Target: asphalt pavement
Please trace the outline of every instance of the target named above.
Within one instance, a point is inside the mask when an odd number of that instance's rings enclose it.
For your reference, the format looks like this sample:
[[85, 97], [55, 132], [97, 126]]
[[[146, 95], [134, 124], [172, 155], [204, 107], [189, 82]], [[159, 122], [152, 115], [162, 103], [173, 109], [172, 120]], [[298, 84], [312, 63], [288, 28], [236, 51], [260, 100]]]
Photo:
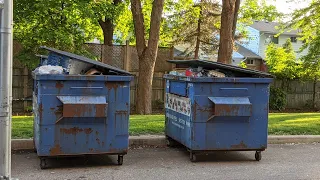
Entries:
[[124, 163], [121, 167], [117, 165], [117, 156], [96, 156], [50, 159], [48, 163], [51, 169], [41, 170], [39, 166], [40, 161], [36, 154], [29, 152], [17, 152], [12, 155], [12, 177], [22, 180], [116, 180], [192, 180], [197, 179], [201, 180], [212, 179], [260, 180], [289, 180], [308, 179], [320, 180], [320, 144], [289, 144], [285, 145], [269, 145], [268, 149], [262, 153], [262, 160], [259, 162], [255, 161], [254, 152], [217, 152], [207, 155], [201, 155], [197, 156], [199, 162], [193, 163], [189, 161], [189, 154], [184, 148], [167, 148], [147, 149], [141, 148], [130, 150], [128, 154], [124, 158]]

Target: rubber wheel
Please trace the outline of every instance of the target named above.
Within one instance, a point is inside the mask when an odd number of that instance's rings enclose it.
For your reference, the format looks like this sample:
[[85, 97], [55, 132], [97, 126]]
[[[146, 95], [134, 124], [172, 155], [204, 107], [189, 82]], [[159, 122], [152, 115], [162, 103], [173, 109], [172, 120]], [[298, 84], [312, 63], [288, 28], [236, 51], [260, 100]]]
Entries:
[[48, 168], [47, 161], [46, 159], [42, 158], [40, 160], [40, 168], [43, 169], [47, 169]]
[[196, 162], [197, 161], [196, 154], [192, 152], [190, 152], [190, 157], [189, 157], [191, 162]]
[[255, 155], [255, 159], [256, 161], [260, 161], [262, 157], [261, 152], [262, 151], [256, 151]]
[[123, 155], [118, 155], [118, 165], [122, 165], [123, 163]]
[[169, 138], [167, 138], [166, 141], [167, 146], [170, 147], [175, 147], [176, 146], [176, 142], [173, 140]]

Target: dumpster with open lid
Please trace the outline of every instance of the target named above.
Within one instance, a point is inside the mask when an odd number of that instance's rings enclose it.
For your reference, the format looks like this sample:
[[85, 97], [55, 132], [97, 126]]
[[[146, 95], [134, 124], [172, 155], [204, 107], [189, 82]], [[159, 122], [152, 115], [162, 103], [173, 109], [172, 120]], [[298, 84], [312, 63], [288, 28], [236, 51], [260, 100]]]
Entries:
[[[124, 155], [128, 152], [128, 128], [130, 109], [130, 82], [133, 78], [128, 72], [84, 57], [45, 47], [50, 53], [45, 61], [45, 65], [63, 66], [63, 74], [45, 74], [33, 73], [34, 83], [33, 103], [34, 117], [34, 140], [37, 153], [41, 160], [40, 165], [41, 168], [47, 168], [46, 158], [50, 157], [75, 155], [98, 154], [111, 154], [118, 155], [118, 164], [122, 164]], [[91, 72], [98, 72], [102, 75], [87, 75]], [[95, 71], [90, 70], [95, 69]]]
[[165, 109], [166, 113], [165, 132], [169, 145], [177, 142], [183, 144], [190, 152], [190, 161], [196, 161], [196, 153], [215, 151], [256, 151], [255, 158], [258, 162], [261, 158], [261, 152], [267, 148], [268, 125], [269, 95], [269, 86], [272, 81], [272, 77], [270, 74], [258, 71], [236, 67], [215, 62], [199, 60], [189, 60], [185, 61], [168, 61], [177, 65], [177, 68], [197, 68], [201, 67], [208, 70], [213, 70], [216, 72], [223, 73], [226, 77], [189, 77], [177, 74], [163, 76], [166, 80], [166, 94]]

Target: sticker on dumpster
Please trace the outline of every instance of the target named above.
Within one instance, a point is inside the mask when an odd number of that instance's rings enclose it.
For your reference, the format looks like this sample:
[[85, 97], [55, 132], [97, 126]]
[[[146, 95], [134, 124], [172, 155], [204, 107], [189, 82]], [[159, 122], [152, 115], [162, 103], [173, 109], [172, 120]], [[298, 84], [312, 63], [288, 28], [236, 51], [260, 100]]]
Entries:
[[191, 103], [189, 98], [182, 97], [172, 94], [167, 93], [166, 96], [166, 102], [165, 104], [167, 109], [169, 109], [185, 115], [190, 116], [191, 110]]

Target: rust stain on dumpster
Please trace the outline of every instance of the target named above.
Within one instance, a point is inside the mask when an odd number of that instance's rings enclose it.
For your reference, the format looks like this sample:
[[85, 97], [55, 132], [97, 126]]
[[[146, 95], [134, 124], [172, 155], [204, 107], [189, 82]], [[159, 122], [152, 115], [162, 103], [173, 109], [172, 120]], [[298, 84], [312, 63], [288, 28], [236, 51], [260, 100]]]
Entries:
[[95, 105], [96, 113], [96, 117], [105, 117], [106, 115], [106, 111], [107, 105], [103, 104], [97, 104]]
[[94, 131], [90, 128], [85, 128], [87, 129], [84, 129], [85, 134], [90, 134]]
[[56, 86], [54, 86], [58, 89], [60, 89], [64, 87], [64, 84], [60, 82], [56, 82]]
[[50, 149], [50, 155], [56, 155], [63, 154], [63, 151], [62, 153], [61, 148], [59, 144], [56, 144], [55, 146]]
[[83, 129], [77, 128], [79, 127], [76, 127], [68, 129], [64, 128], [61, 128], [60, 131], [62, 133], [75, 135], [81, 132], [83, 132]]
[[106, 111], [107, 105], [105, 104], [96, 104], [92, 106], [93, 105], [81, 104], [65, 104], [63, 107], [63, 116], [66, 117], [93, 117], [106, 117]]
[[96, 138], [97, 143], [100, 145], [100, 139], [98, 138]]
[[42, 120], [43, 113], [42, 115], [43, 111], [42, 103], [40, 103], [39, 106], [39, 111], [38, 109], [39, 113], [40, 123]]
[[90, 134], [94, 131], [90, 128], [83, 129], [76, 127], [72, 127], [74, 128], [65, 129], [67, 128], [61, 128], [60, 131], [61, 133], [68, 134], [76, 135], [77, 134], [83, 132], [86, 134]]
[[247, 147], [247, 145], [242, 141], [241, 140], [240, 144], [235, 145], [231, 145], [231, 148], [234, 149], [246, 149]]
[[118, 87], [123, 87], [124, 86], [124, 82], [106, 82], [105, 85], [110, 91], [112, 89], [117, 90]]

